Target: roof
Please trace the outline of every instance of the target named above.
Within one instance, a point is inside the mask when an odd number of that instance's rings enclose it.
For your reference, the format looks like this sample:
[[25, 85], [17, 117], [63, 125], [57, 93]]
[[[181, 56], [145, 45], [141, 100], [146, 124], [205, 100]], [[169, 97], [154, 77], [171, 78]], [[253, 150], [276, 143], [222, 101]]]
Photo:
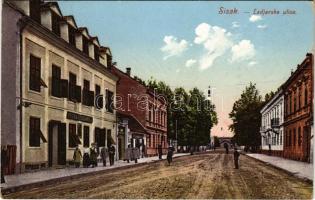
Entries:
[[128, 118], [128, 127], [132, 132], [147, 133], [146, 129], [145, 128], [140, 122], [134, 115], [125, 113], [118, 111], [117, 112], [117, 116], [123, 118]]

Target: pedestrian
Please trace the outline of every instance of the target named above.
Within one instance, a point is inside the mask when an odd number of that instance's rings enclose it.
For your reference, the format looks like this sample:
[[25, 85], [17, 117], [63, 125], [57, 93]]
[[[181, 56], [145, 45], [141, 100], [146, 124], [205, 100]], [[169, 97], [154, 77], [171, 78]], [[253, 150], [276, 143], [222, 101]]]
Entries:
[[93, 143], [91, 147], [90, 148], [90, 163], [92, 166], [92, 168], [97, 167], [97, 159], [98, 155], [96, 147], [96, 143]]
[[271, 144], [267, 145], [269, 146], [269, 150], [268, 153], [270, 157], [271, 155]]
[[108, 156], [108, 151], [106, 147], [102, 147], [101, 152], [101, 156], [103, 163], [104, 168], [106, 165], [106, 160]]
[[112, 144], [109, 149], [109, 156], [110, 166], [114, 165], [114, 160], [115, 152], [115, 148], [113, 144]]
[[90, 158], [89, 154], [88, 149], [84, 149], [83, 160], [83, 166], [84, 168], [88, 168], [90, 164]]
[[234, 149], [234, 161], [235, 169], [238, 169], [239, 167], [238, 162], [240, 154], [237, 150], [236, 146]]
[[139, 159], [140, 155], [140, 154], [139, 150], [136, 146], [135, 148], [132, 148], [132, 157], [135, 162], [136, 164], [138, 159]]
[[160, 143], [158, 146], [158, 154], [160, 161], [162, 158], [162, 146]]
[[226, 151], [226, 154], [230, 153], [229, 152], [229, 148], [227, 143], [224, 143], [224, 147]]
[[79, 148], [77, 146], [74, 152], [73, 158], [74, 162], [76, 168], [79, 168], [80, 166], [81, 161], [82, 157], [82, 154]]
[[7, 146], [5, 145], [3, 146], [1, 146], [1, 183], [5, 183], [4, 172], [5, 168], [7, 167], [8, 161], [8, 155]]
[[170, 146], [168, 149], [167, 158], [168, 164], [170, 165], [172, 161], [173, 153], [175, 151], [174, 147]]

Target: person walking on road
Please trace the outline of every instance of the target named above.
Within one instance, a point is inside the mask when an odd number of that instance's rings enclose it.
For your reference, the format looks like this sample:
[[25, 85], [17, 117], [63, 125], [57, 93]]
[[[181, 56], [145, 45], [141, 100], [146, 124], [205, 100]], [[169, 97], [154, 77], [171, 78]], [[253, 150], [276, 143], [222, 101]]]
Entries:
[[160, 143], [158, 146], [158, 154], [160, 161], [162, 158], [162, 146]]
[[229, 148], [227, 143], [224, 143], [224, 147], [226, 151], [226, 154], [230, 153], [229, 152]]
[[235, 169], [238, 169], [239, 167], [238, 161], [239, 159], [240, 153], [238, 152], [236, 146], [234, 149], [234, 161]]
[[94, 167], [97, 167], [97, 159], [98, 155], [96, 147], [96, 143], [93, 143], [91, 148], [90, 149], [90, 163], [94, 169]]
[[112, 144], [109, 149], [109, 154], [110, 166], [114, 165], [114, 160], [115, 152], [115, 148], [113, 144]]
[[106, 160], [108, 156], [108, 151], [106, 147], [102, 147], [101, 150], [101, 156], [103, 163], [104, 168], [106, 165]]
[[175, 151], [174, 147], [170, 146], [168, 149], [167, 158], [168, 164], [170, 165], [172, 161], [173, 153]]
[[82, 159], [82, 155], [81, 151], [77, 146], [74, 152], [73, 158], [74, 162], [76, 168], [79, 168], [80, 166], [81, 161]]

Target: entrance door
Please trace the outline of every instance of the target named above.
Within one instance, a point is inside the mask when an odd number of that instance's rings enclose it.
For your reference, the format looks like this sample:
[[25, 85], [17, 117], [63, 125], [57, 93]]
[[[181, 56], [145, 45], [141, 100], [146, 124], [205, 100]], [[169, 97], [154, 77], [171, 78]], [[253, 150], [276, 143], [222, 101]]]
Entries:
[[58, 129], [58, 164], [61, 165], [65, 165], [66, 163], [66, 124], [64, 123], [60, 123]]
[[65, 123], [61, 123], [58, 121], [50, 121], [48, 127], [48, 166], [51, 167], [57, 165], [65, 165], [66, 163], [66, 125]]

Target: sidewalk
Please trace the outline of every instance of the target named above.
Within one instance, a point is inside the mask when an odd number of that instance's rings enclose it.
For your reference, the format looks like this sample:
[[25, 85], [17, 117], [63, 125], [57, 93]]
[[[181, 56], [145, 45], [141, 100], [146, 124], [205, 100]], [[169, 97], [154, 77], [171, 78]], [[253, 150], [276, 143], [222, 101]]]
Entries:
[[[80, 168], [69, 167], [60, 169], [51, 169], [43, 170], [35, 172], [31, 172], [13, 175], [5, 176], [6, 183], [1, 184], [1, 189], [4, 190], [22, 187], [34, 184], [47, 182], [52, 181], [56, 181], [60, 179], [64, 179], [64, 180], [72, 178], [76, 176], [84, 175], [94, 173], [105, 171], [111, 169], [115, 169], [124, 168], [128, 166], [136, 165], [148, 163], [155, 162], [159, 160], [157, 156], [151, 157], [138, 159], [138, 163], [137, 164], [132, 160], [129, 164], [125, 161], [120, 160], [115, 162], [113, 166], [109, 166], [109, 161], [108, 164], [105, 168], [102, 163], [98, 163], [98, 167], [92, 168], [82, 168], [82, 164]], [[177, 153], [179, 154], [174, 154], [173, 158], [182, 156], [189, 155], [188, 153]], [[163, 155], [162, 159], [166, 159], [166, 155]]]
[[264, 162], [271, 165], [291, 173], [300, 178], [309, 180], [313, 181], [313, 164], [297, 161], [287, 159], [279, 157], [274, 156], [270, 156], [262, 154], [254, 154], [248, 153], [247, 156], [251, 157]]

